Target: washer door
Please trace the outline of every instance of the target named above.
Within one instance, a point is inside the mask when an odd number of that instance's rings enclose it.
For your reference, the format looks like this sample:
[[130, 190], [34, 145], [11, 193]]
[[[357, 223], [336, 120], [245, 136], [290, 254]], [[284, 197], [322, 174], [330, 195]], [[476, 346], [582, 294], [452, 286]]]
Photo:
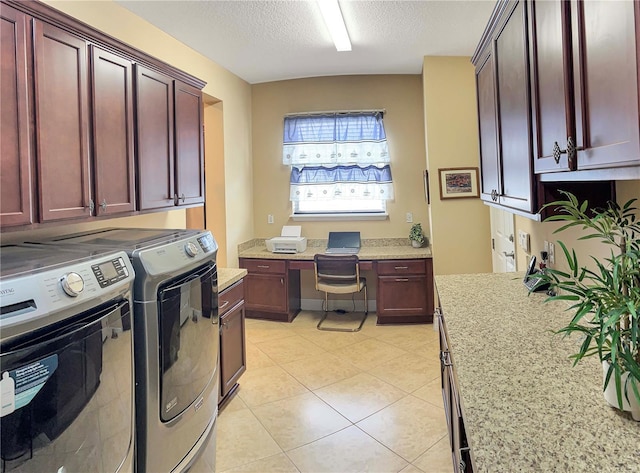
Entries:
[[215, 263], [209, 263], [182, 277], [160, 287], [158, 297], [160, 360], [160, 385], [161, 389], [160, 418], [163, 422], [167, 422], [179, 415], [195, 401], [195, 409], [199, 407], [197, 401], [209, 383], [213, 381], [217, 375], [219, 332], [217, 309], [217, 273]]
[[104, 305], [64, 321], [2, 343], [0, 359], [1, 387], [0, 438], [3, 472], [19, 468], [19, 472], [64, 471], [93, 471], [116, 472], [122, 467], [130, 453], [132, 434], [132, 354], [131, 317], [128, 300]]

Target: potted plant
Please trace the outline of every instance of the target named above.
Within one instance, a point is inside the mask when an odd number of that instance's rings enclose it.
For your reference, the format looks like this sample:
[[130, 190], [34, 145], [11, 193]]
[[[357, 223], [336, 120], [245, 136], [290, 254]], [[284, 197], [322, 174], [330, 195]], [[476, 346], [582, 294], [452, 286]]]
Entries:
[[425, 239], [422, 228], [420, 223], [416, 223], [411, 226], [409, 237], [410, 241], [411, 239], [412, 246], [417, 248], [421, 247], [424, 243]]
[[574, 365], [586, 357], [597, 355], [603, 366], [603, 391], [608, 402], [619, 409], [631, 411], [634, 420], [640, 421], [640, 225], [636, 218], [637, 210], [634, 206], [635, 198], [621, 206], [611, 201], [606, 209], [588, 210], [588, 202], [579, 203], [576, 197], [569, 193], [563, 192], [567, 199], [553, 202], [544, 206], [556, 208], [557, 214], [549, 217], [544, 221], [561, 221], [566, 223], [553, 233], [561, 232], [572, 227], [578, 227], [586, 232], [579, 240], [595, 239], [610, 247], [610, 255], [602, 262], [592, 256], [592, 270], [580, 264], [574, 249], [569, 249], [562, 241], [558, 241], [568, 264], [568, 272], [548, 268], [538, 275], [539, 279], [550, 284], [551, 295], [546, 301], [568, 301], [571, 306], [567, 309], [574, 313], [572, 320], [556, 332], [566, 336], [576, 333], [584, 337], [578, 352], [573, 355]]

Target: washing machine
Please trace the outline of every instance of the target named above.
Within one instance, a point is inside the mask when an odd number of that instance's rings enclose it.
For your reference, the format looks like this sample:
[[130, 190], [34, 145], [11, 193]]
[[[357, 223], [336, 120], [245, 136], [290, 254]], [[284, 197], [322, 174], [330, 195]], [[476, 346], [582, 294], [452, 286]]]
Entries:
[[132, 472], [134, 459], [134, 415], [132, 309], [132, 290], [135, 272], [126, 254], [122, 251], [78, 249], [25, 245], [0, 246], [0, 468], [2, 472]]
[[209, 231], [186, 230], [108, 228], [94, 231], [58, 237], [48, 242], [56, 245], [100, 249], [122, 250], [128, 254], [136, 274], [133, 291], [134, 307], [134, 341], [136, 348], [134, 359], [136, 386], [136, 472], [180, 472], [188, 469], [209, 441], [214, 441], [219, 387], [218, 376], [219, 338], [217, 269], [216, 264], [217, 244]]

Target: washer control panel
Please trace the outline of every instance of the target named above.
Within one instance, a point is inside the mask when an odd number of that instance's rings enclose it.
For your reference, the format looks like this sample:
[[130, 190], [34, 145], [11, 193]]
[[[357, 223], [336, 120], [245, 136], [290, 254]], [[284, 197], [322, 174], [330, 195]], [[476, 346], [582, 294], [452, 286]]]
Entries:
[[129, 276], [129, 272], [123, 258], [119, 257], [101, 263], [92, 265], [91, 268], [101, 288], [105, 288], [122, 280]]

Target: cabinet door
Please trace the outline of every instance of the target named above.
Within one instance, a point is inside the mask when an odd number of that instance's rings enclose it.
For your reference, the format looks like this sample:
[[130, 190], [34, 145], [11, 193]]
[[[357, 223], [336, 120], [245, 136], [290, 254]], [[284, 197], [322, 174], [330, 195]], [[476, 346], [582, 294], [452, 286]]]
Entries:
[[2, 85], [0, 98], [2, 105], [0, 131], [0, 180], [0, 226], [29, 224], [33, 222], [32, 181], [31, 182], [32, 160], [30, 130], [29, 93], [27, 71], [31, 63], [31, 49], [28, 19], [24, 14], [4, 4], [0, 4], [0, 56], [1, 62], [0, 81]]
[[578, 169], [595, 169], [608, 167], [640, 164], [640, 140], [638, 83], [639, 79], [639, 63], [640, 7], [637, 1], [575, 1], [571, 3], [573, 24], [573, 54], [575, 75], [577, 146], [586, 148], [578, 152]]
[[245, 298], [246, 308], [249, 310], [284, 313], [288, 312], [287, 299], [287, 294], [286, 275], [249, 273], [245, 278]]
[[174, 133], [173, 80], [166, 75], [154, 72], [140, 66], [136, 66], [136, 75], [137, 145], [139, 206], [141, 210], [174, 207]]
[[96, 214], [101, 215], [135, 210], [134, 165], [133, 88], [133, 67], [130, 61], [92, 46], [91, 51], [92, 74], [91, 81], [93, 112], [93, 134], [95, 198], [97, 207]]
[[493, 56], [490, 49], [476, 71], [477, 102], [479, 126], [480, 154], [481, 180], [481, 198], [486, 201], [492, 201], [497, 202], [500, 185], [498, 146], [497, 140], [498, 136], [497, 130], [495, 77]]
[[220, 381], [221, 397], [224, 397], [233, 387], [246, 369], [245, 328], [245, 316], [244, 303], [240, 303], [231, 309], [221, 318], [220, 337]]
[[502, 187], [499, 199], [499, 203], [505, 206], [529, 212], [533, 211], [532, 184], [533, 177], [531, 159], [530, 119], [528, 54], [526, 31], [526, 9], [523, 1], [517, 1], [511, 11], [507, 13], [506, 18], [494, 41], [494, 47], [497, 75], [497, 97], [500, 149], [500, 158], [502, 177]]
[[49, 24], [34, 20], [36, 137], [39, 184], [40, 218], [44, 222], [67, 218], [91, 216], [89, 161], [88, 85], [87, 48], [85, 41]]
[[534, 1], [529, 3], [530, 9], [530, 26], [532, 77], [531, 84], [533, 116], [532, 120], [534, 168], [536, 173], [545, 172], [575, 170], [577, 162], [573, 159], [569, 162], [567, 153], [560, 155], [560, 160], [556, 164], [553, 151], [557, 142], [560, 149], [566, 149], [569, 136], [575, 140], [575, 121], [572, 98], [573, 90], [572, 52], [570, 45], [570, 3], [562, 1]]
[[427, 291], [426, 287], [427, 281], [426, 276], [409, 275], [400, 277], [394, 276], [378, 276], [378, 302], [377, 312], [378, 316], [416, 316], [428, 314]]
[[180, 205], [204, 203], [205, 191], [204, 187], [203, 116], [203, 109], [202, 94], [200, 90], [179, 81], [175, 81], [174, 97], [175, 97], [175, 176], [177, 200]]

